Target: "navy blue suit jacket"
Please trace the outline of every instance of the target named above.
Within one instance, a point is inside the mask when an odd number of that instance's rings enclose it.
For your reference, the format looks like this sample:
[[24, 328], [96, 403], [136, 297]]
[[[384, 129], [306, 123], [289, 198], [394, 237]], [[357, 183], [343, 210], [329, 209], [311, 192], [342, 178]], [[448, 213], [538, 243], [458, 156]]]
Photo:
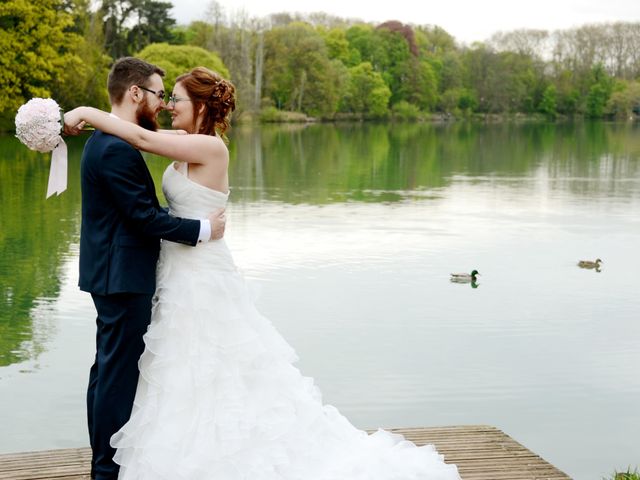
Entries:
[[85, 144], [81, 162], [82, 216], [80, 247], [80, 270], [79, 285], [81, 290], [101, 295], [120, 293], [154, 294], [155, 289], [155, 274], [161, 238], [190, 245], [197, 244], [200, 227], [200, 221], [173, 217], [160, 207], [152, 178], [140, 152], [119, 138], [96, 130]]

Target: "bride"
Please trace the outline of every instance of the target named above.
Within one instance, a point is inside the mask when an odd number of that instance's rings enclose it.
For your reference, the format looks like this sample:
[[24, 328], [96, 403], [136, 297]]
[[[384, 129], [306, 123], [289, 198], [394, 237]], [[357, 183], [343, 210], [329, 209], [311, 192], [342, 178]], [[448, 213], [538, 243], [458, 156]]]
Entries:
[[[459, 480], [456, 466], [446, 464], [432, 445], [418, 447], [401, 436], [380, 430], [371, 435], [352, 426], [334, 407], [322, 404], [320, 392], [311, 378], [305, 377], [292, 365], [297, 360], [295, 352], [254, 305], [223, 239], [191, 247], [163, 240], [157, 268], [157, 285], [150, 326], [144, 337], [145, 350], [139, 361], [140, 375], [131, 419], [110, 439], [117, 451], [114, 460], [121, 465], [119, 480]], [[120, 137], [136, 148], [176, 160], [164, 172], [162, 186], [172, 215], [199, 219], [228, 201], [228, 151], [222, 138], [235, 105], [233, 85], [208, 69], [200, 67], [178, 77], [167, 107], [171, 113], [173, 129], [188, 131], [187, 136], [153, 132], [89, 107], [80, 107], [65, 114], [65, 124], [80, 125], [86, 121], [100, 130]]]

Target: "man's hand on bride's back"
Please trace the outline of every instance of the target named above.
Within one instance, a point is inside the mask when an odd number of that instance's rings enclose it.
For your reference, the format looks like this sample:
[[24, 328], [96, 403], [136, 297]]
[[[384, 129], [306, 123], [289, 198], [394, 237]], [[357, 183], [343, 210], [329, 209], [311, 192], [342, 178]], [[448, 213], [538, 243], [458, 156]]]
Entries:
[[221, 239], [224, 235], [225, 228], [226, 222], [225, 209], [222, 208], [217, 210], [210, 214], [208, 218], [210, 222], [211, 228], [211, 240], [217, 240]]

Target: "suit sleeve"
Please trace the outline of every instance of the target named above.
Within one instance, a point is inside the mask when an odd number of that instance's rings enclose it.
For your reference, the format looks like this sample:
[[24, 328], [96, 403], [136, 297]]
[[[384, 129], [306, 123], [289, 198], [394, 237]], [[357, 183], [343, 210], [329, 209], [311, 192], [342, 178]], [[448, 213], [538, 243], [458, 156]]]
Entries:
[[133, 228], [144, 235], [161, 238], [180, 243], [196, 245], [200, 228], [200, 220], [185, 219], [171, 216], [168, 212], [158, 206], [145, 181], [149, 174], [139, 153], [123, 142], [110, 144], [102, 158], [103, 163], [100, 168], [117, 209], [120, 213]]

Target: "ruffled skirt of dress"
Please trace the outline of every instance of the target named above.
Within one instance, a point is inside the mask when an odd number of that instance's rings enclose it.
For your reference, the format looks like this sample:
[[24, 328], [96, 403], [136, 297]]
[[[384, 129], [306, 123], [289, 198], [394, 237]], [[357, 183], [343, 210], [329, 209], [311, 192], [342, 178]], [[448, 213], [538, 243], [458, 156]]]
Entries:
[[119, 480], [459, 480], [456, 466], [446, 464], [432, 446], [418, 447], [401, 436], [380, 430], [371, 435], [355, 428], [332, 406], [322, 404], [320, 392], [311, 379], [303, 376], [292, 364], [297, 359], [295, 353], [267, 319], [260, 315], [246, 286], [222, 241], [212, 248], [189, 247], [164, 242], [162, 247], [152, 321], [145, 338], [146, 349], [139, 361], [140, 378], [130, 421], [110, 439], [117, 452], [114, 460], [121, 465]]

